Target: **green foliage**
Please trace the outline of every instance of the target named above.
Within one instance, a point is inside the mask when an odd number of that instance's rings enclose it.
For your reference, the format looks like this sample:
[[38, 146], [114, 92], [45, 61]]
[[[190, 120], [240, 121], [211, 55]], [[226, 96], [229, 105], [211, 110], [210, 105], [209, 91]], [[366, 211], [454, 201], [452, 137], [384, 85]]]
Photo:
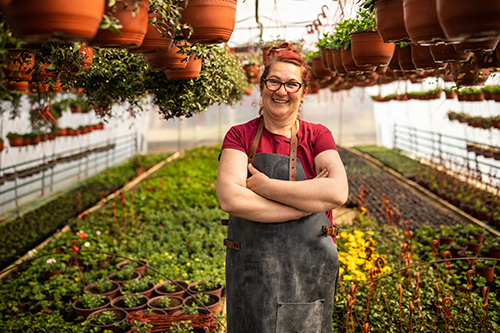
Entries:
[[99, 307], [105, 304], [105, 297], [97, 294], [93, 294], [89, 292], [84, 292], [83, 294], [77, 297], [77, 299], [80, 303], [79, 304], [80, 307], [86, 309], [94, 309]]
[[210, 105], [223, 103], [232, 105], [241, 98], [247, 85], [246, 78], [237, 58], [232, 55], [227, 48], [214, 45], [199, 46], [192, 50], [202, 59], [202, 67], [198, 78], [189, 80], [173, 81], [168, 80], [162, 71], [151, 71], [146, 75], [145, 88], [153, 93], [153, 104], [158, 105], [161, 115], [165, 120], [181, 117], [190, 117], [195, 113], [203, 113]]
[[98, 325], [105, 325], [118, 324], [118, 320], [117, 322], [118, 317], [117, 312], [111, 310], [109, 311], [104, 311], [97, 314], [91, 316], [90, 319], [91, 322]]

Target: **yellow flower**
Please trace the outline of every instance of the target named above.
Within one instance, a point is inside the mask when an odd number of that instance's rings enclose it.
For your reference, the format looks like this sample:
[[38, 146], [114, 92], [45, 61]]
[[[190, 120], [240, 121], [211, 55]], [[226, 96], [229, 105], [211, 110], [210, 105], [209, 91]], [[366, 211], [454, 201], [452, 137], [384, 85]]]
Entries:
[[74, 279], [77, 283], [80, 279], [79, 277], [75, 277]]
[[191, 265], [191, 263], [189, 262], [185, 265], [188, 267], [192, 266]]
[[197, 258], [193, 259], [197, 262], [199, 261], [199, 258]]

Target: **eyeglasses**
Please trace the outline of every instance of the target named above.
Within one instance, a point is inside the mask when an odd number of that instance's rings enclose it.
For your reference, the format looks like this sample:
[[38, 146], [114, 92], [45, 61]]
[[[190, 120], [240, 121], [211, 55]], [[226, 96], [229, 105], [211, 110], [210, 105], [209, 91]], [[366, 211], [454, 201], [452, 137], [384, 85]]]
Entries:
[[284, 82], [279, 81], [275, 79], [264, 79], [264, 82], [267, 89], [273, 92], [279, 90], [283, 84], [287, 93], [295, 93], [299, 91], [301, 87], [306, 85], [306, 83], [301, 83], [292, 81]]

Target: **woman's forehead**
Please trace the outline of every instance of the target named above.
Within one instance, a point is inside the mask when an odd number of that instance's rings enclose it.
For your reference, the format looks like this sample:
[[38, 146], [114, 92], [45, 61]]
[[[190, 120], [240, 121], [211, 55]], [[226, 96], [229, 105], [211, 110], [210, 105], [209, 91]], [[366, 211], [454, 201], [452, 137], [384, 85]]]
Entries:
[[275, 76], [283, 80], [287, 80], [292, 79], [300, 80], [302, 76], [300, 67], [294, 64], [281, 62], [275, 62], [271, 67], [269, 71], [268, 77], [273, 76]]

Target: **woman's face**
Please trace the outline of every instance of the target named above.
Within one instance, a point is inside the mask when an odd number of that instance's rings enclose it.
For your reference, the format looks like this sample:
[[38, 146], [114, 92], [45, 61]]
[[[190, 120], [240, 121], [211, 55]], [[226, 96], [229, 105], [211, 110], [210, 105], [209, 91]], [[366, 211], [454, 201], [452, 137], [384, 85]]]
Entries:
[[[295, 119], [297, 115], [300, 105], [305, 96], [305, 87], [301, 87], [297, 93], [287, 93], [283, 84], [277, 91], [271, 91], [264, 86], [264, 87], [261, 93], [264, 113], [274, 118], [285, 119]], [[295, 82], [302, 83], [302, 77], [301, 68], [298, 66], [290, 63], [276, 62], [272, 66], [266, 79], [274, 79], [283, 82], [287, 82], [291, 81]]]

